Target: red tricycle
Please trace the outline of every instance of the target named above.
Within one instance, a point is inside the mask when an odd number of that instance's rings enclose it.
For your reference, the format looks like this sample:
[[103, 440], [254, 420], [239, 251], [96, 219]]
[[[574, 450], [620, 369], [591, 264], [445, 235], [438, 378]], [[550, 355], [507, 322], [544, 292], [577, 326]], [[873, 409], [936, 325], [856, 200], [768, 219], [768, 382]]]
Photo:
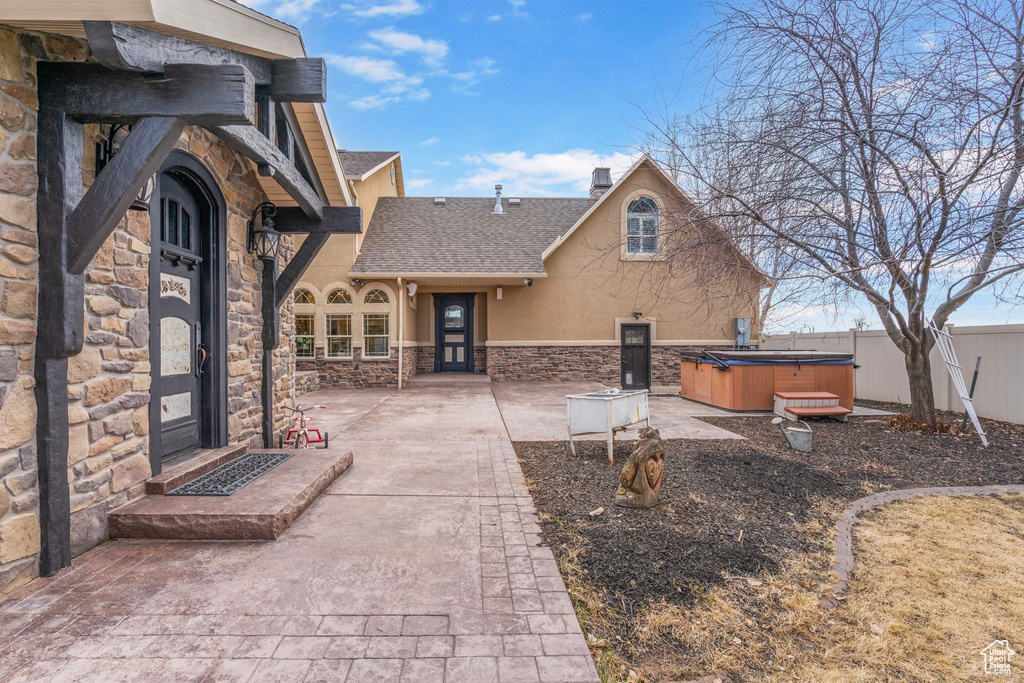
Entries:
[[307, 423], [313, 419], [305, 416], [306, 411], [314, 409], [326, 409], [326, 405], [316, 405], [307, 408], [282, 406], [292, 413], [295, 425], [288, 430], [287, 436], [279, 438], [279, 448], [291, 447], [299, 449], [317, 448], [316, 444], [323, 444], [322, 448], [328, 448], [328, 435], [326, 431], [321, 434], [320, 429], [307, 427]]

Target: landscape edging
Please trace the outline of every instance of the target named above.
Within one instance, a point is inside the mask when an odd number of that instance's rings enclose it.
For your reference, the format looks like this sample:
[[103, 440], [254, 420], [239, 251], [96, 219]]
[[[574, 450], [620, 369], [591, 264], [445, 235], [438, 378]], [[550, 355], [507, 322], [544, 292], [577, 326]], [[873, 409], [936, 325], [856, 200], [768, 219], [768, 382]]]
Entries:
[[881, 492], [864, 497], [855, 501], [846, 508], [836, 526], [836, 548], [834, 556], [834, 570], [839, 579], [832, 590], [834, 598], [841, 599], [848, 588], [854, 565], [852, 526], [856, 523], [859, 514], [884, 504], [911, 499], [927, 495], [954, 496], [981, 495], [998, 495], [1024, 493], [1024, 485], [989, 485], [979, 486], [933, 487], [904, 489]]

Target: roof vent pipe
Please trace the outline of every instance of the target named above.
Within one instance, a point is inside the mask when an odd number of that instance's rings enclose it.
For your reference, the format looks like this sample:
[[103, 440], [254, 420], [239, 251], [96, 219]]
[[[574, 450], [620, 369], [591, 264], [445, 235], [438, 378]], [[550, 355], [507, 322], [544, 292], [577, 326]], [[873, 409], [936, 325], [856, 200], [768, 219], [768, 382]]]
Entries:
[[502, 184], [495, 184], [496, 198], [496, 203], [492, 213], [495, 214], [503, 214], [503, 211], [501, 203], [501, 196]]

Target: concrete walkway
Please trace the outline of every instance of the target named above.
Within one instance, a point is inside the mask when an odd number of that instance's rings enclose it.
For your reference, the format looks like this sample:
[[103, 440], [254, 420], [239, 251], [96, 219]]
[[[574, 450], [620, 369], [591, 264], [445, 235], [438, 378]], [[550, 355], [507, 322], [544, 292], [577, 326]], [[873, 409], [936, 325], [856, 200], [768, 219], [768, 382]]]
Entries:
[[326, 403], [330, 409], [313, 413], [335, 447], [352, 448], [356, 463], [276, 542], [108, 542], [76, 559], [70, 571], [26, 585], [0, 602], [0, 681], [317, 681], [446, 683], [587, 682], [599, 681], [551, 551], [541, 545], [535, 511], [490, 386], [410, 389], [403, 391], [332, 390], [303, 397], [302, 404]]

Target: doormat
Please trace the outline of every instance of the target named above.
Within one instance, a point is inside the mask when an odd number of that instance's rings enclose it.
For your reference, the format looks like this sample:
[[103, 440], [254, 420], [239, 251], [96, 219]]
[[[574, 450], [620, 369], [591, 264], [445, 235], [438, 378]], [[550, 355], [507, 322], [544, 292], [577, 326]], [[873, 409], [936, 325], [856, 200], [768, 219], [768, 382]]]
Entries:
[[179, 487], [168, 492], [164, 495], [195, 496], [229, 496], [243, 487], [292, 457], [293, 453], [264, 453], [255, 452], [244, 454]]

